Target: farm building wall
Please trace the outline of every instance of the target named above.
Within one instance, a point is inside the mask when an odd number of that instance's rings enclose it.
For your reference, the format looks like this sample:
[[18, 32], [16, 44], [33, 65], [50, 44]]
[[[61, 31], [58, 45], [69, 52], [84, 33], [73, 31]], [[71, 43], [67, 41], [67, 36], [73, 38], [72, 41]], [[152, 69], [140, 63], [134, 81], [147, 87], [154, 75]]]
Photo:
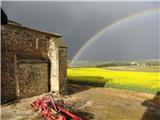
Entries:
[[18, 87], [17, 96], [20, 98], [26, 97], [30, 97], [41, 94], [45, 93], [49, 91], [48, 84], [48, 64], [46, 62], [42, 63], [44, 62], [34, 61], [30, 62], [26, 61], [22, 61], [24, 62], [19, 62], [17, 66], [17, 72], [18, 72], [17, 76], [18, 80], [17, 87]]
[[[60, 38], [61, 36], [56, 35], [37, 30], [24, 27], [18, 24], [11, 23], [6, 25], [2, 26], [1, 33], [1, 93], [2, 103], [8, 102], [14, 100], [18, 98], [29, 97], [47, 92], [51, 90], [56, 92], [63, 93], [66, 91], [66, 85], [63, 85], [64, 83], [66, 84], [66, 75], [67, 57], [66, 59], [67, 52], [61, 52], [61, 47], [67, 51], [67, 47], [63, 44], [62, 40]], [[50, 40], [54, 39], [54, 45], [50, 45]], [[52, 51], [49, 49], [53, 49]], [[62, 58], [66, 58], [62, 60]]]
[[59, 78], [60, 80], [58, 81], [61, 81], [59, 85], [61, 89], [60, 88], [60, 93], [63, 94], [67, 94], [67, 89], [66, 91], [67, 85], [67, 80], [66, 82], [67, 78], [67, 70], [66, 72], [67, 66], [67, 60], [66, 62], [67, 58], [67, 49], [63, 48], [60, 48], [59, 53], [59, 70], [60, 68], [59, 72], [60, 71], [59, 75], [60, 73]]

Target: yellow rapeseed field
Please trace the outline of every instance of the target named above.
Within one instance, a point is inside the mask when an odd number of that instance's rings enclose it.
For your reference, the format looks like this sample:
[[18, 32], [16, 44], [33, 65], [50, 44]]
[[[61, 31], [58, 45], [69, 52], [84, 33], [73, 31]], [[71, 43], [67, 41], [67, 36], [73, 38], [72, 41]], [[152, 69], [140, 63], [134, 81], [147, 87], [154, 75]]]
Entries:
[[158, 91], [160, 91], [160, 72], [147, 72], [129, 71], [119, 71], [109, 70], [101, 68], [69, 68], [68, 71], [68, 82], [75, 83], [84, 84], [88, 84], [96, 86], [100, 86], [118, 88], [130, 90], [142, 92], [146, 92], [155, 93]]

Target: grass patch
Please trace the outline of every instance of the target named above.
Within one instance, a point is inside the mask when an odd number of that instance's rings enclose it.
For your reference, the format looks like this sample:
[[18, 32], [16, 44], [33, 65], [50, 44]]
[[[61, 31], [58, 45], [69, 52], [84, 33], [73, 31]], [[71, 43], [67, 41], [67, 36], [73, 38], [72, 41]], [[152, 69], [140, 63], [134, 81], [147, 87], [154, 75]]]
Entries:
[[101, 87], [108, 87], [117, 88], [135, 91], [142, 92], [152, 93], [156, 93], [160, 88], [160, 72], [151, 72], [125, 71], [120, 71], [108, 70], [100, 68], [69, 68], [68, 71], [68, 82], [70, 83], [74, 83], [86, 85], [91, 85]]

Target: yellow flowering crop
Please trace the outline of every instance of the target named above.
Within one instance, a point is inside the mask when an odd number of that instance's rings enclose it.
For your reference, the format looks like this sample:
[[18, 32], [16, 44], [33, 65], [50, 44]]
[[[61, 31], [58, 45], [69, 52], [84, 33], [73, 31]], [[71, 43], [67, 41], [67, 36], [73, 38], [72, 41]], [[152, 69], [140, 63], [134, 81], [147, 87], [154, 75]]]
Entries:
[[85, 84], [85, 82], [87, 83], [91, 83], [91, 85], [93, 81], [94, 85], [101, 83], [104, 87], [111, 87], [125, 89], [137, 91], [144, 92], [148, 92], [155, 93], [160, 90], [160, 72], [142, 72], [124, 71], [120, 71], [108, 70], [100, 68], [69, 68], [68, 71], [68, 82], [70, 82], [70, 81], [75, 83], [77, 82]]

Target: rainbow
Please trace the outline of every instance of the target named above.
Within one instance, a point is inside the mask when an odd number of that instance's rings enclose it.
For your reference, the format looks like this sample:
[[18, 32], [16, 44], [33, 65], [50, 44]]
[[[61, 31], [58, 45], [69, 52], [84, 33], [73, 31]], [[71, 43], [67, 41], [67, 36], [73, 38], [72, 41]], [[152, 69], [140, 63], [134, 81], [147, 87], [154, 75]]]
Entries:
[[97, 38], [107, 31], [112, 29], [116, 27], [121, 24], [123, 24], [127, 22], [135, 19], [136, 18], [141, 16], [150, 14], [155, 12], [159, 12], [160, 10], [160, 8], [153, 8], [155, 9], [151, 9], [140, 12], [137, 13], [123, 18], [117, 21], [102, 29], [94, 35], [80, 48], [71, 61], [69, 65], [70, 66], [72, 66], [77, 59], [83, 52], [87, 47], [95, 41], [97, 40]]

